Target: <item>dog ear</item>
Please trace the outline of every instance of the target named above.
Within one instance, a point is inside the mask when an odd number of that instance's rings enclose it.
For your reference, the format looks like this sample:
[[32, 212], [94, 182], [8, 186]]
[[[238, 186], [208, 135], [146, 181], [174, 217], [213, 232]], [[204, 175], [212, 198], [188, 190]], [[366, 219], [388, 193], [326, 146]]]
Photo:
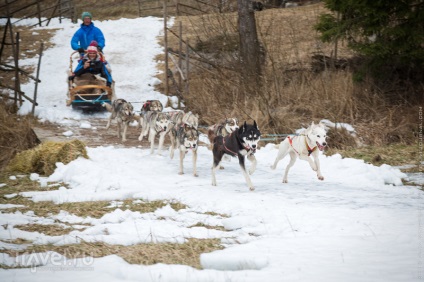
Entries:
[[242, 127], [242, 133], [244, 133], [246, 129], [247, 125], [246, 121], [245, 121]]
[[255, 128], [259, 130], [259, 129], [255, 120], [254, 121], [254, 128]]

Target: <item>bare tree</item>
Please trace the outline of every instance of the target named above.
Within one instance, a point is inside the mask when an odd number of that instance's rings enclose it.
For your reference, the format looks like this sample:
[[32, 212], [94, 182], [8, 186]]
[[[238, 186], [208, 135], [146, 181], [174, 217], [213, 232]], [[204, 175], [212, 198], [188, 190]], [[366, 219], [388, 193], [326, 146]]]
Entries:
[[258, 83], [261, 73], [260, 50], [260, 46], [257, 33], [255, 16], [251, 0], [238, 0], [238, 21], [240, 44], [240, 65], [244, 83], [251, 82]]

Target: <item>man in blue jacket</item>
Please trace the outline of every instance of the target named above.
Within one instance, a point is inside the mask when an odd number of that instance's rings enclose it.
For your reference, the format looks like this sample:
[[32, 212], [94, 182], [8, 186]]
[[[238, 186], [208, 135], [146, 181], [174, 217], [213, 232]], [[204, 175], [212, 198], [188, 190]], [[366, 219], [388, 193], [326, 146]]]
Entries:
[[73, 50], [78, 50], [79, 53], [83, 55], [85, 50], [86, 50], [92, 41], [96, 41], [98, 50], [101, 52], [105, 46], [105, 40], [104, 36], [102, 32], [99, 28], [95, 27], [92, 21], [92, 17], [91, 13], [87, 12], [83, 12], [81, 17], [82, 17], [83, 22], [80, 27], [75, 33], [71, 40], [71, 46]]

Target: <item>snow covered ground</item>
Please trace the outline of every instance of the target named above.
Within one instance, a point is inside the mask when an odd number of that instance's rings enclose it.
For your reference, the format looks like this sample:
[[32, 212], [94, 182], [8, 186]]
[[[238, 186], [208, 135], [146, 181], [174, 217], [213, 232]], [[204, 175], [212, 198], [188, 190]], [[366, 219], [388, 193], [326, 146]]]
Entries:
[[[63, 211], [57, 215], [39, 218], [32, 213], [8, 213], [1, 210], [11, 206], [0, 206], [0, 239], [6, 240], [20, 238], [30, 240], [35, 244], [72, 244], [81, 241], [128, 245], [149, 242], [183, 242], [190, 238], [219, 238], [226, 249], [201, 255], [202, 271], [187, 266], [158, 264], [150, 266], [132, 265], [115, 255], [95, 259], [88, 257], [70, 262], [60, 254], [51, 252], [15, 258], [0, 252], [0, 263], [6, 265], [31, 265], [35, 260], [42, 265], [32, 268], [0, 270], [0, 281], [261, 281], [422, 281], [424, 277], [424, 193], [413, 186], [403, 186], [401, 179], [407, 177], [399, 169], [386, 165], [377, 167], [355, 159], [343, 159], [338, 155], [321, 157], [322, 172], [326, 180], [320, 182], [306, 162], [298, 161], [290, 171], [288, 184], [282, 184], [282, 170], [289, 161], [285, 158], [274, 172], [270, 168], [278, 151], [272, 143], [257, 151], [258, 166], [251, 179], [257, 190], [249, 192], [236, 159], [224, 162], [225, 169], [217, 172], [217, 188], [211, 185], [212, 152], [203, 147], [199, 147], [198, 166], [199, 177], [192, 177], [191, 152], [185, 158], [185, 175], [178, 175], [178, 155], [171, 161], [167, 150], [161, 155], [150, 155], [147, 147], [122, 148], [110, 147], [87, 148], [90, 159], [78, 159], [66, 165], [60, 164], [54, 173], [47, 178], [31, 175], [32, 180], [44, 184], [48, 181], [67, 182], [69, 189], [62, 187], [57, 190], [26, 192], [20, 194], [34, 201], [51, 201], [55, 203], [106, 200], [119, 207], [99, 219], [79, 217]], [[113, 68], [117, 96], [132, 101], [159, 99], [164, 102], [167, 98], [154, 90], [156, 70], [154, 56], [163, 51], [157, 40], [163, 26], [162, 19], [146, 18], [95, 22], [103, 31], [107, 39], [105, 53]], [[89, 124], [90, 118], [65, 106], [66, 80], [70, 39], [77, 27], [69, 22], [60, 24], [53, 21], [50, 28], [59, 28], [53, 40], [56, 46], [46, 51], [42, 61], [39, 103], [35, 114], [42, 120], [73, 125]], [[18, 230], [15, 225], [32, 223], [53, 224], [58, 222], [67, 223], [76, 227], [82, 224], [92, 224], [83, 231], [75, 230], [65, 236], [53, 236]], [[118, 206], [123, 199], [146, 200], [176, 200], [188, 206], [177, 212], [169, 205], [150, 213], [134, 212]], [[15, 250], [23, 246], [0, 241], [0, 249]], [[199, 222], [206, 225], [224, 227], [225, 231], [191, 226]], [[22, 88], [27, 93], [33, 92], [33, 85], [29, 84]], [[21, 62], [32, 66], [38, 61], [34, 58]], [[106, 118], [108, 114], [99, 112], [95, 117]], [[23, 107], [20, 113], [25, 114], [30, 109]], [[90, 128], [94, 131], [104, 129]]]

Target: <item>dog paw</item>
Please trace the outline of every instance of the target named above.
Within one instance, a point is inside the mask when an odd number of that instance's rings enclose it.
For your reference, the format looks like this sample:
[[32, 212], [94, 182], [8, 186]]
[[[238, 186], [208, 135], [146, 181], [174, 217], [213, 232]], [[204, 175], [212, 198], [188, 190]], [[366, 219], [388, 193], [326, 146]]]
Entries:
[[184, 172], [180, 172], [177, 174], [182, 175], [184, 174]]
[[256, 170], [249, 170], [249, 175], [252, 175], [255, 171]]
[[254, 191], [256, 189], [253, 187], [254, 186], [250, 187], [249, 188], [250, 191]]
[[270, 168], [273, 170], [277, 169], [276, 168], [275, 164], [274, 166], [273, 164]]
[[288, 183], [288, 180], [287, 179], [283, 179], [282, 183]]
[[192, 175], [195, 177], [197, 177], [200, 176], [196, 173]]
[[220, 166], [219, 169], [223, 170], [225, 168], [222, 166]]
[[324, 177], [322, 176], [318, 176], [318, 179], [322, 181], [323, 179], [324, 181]]

